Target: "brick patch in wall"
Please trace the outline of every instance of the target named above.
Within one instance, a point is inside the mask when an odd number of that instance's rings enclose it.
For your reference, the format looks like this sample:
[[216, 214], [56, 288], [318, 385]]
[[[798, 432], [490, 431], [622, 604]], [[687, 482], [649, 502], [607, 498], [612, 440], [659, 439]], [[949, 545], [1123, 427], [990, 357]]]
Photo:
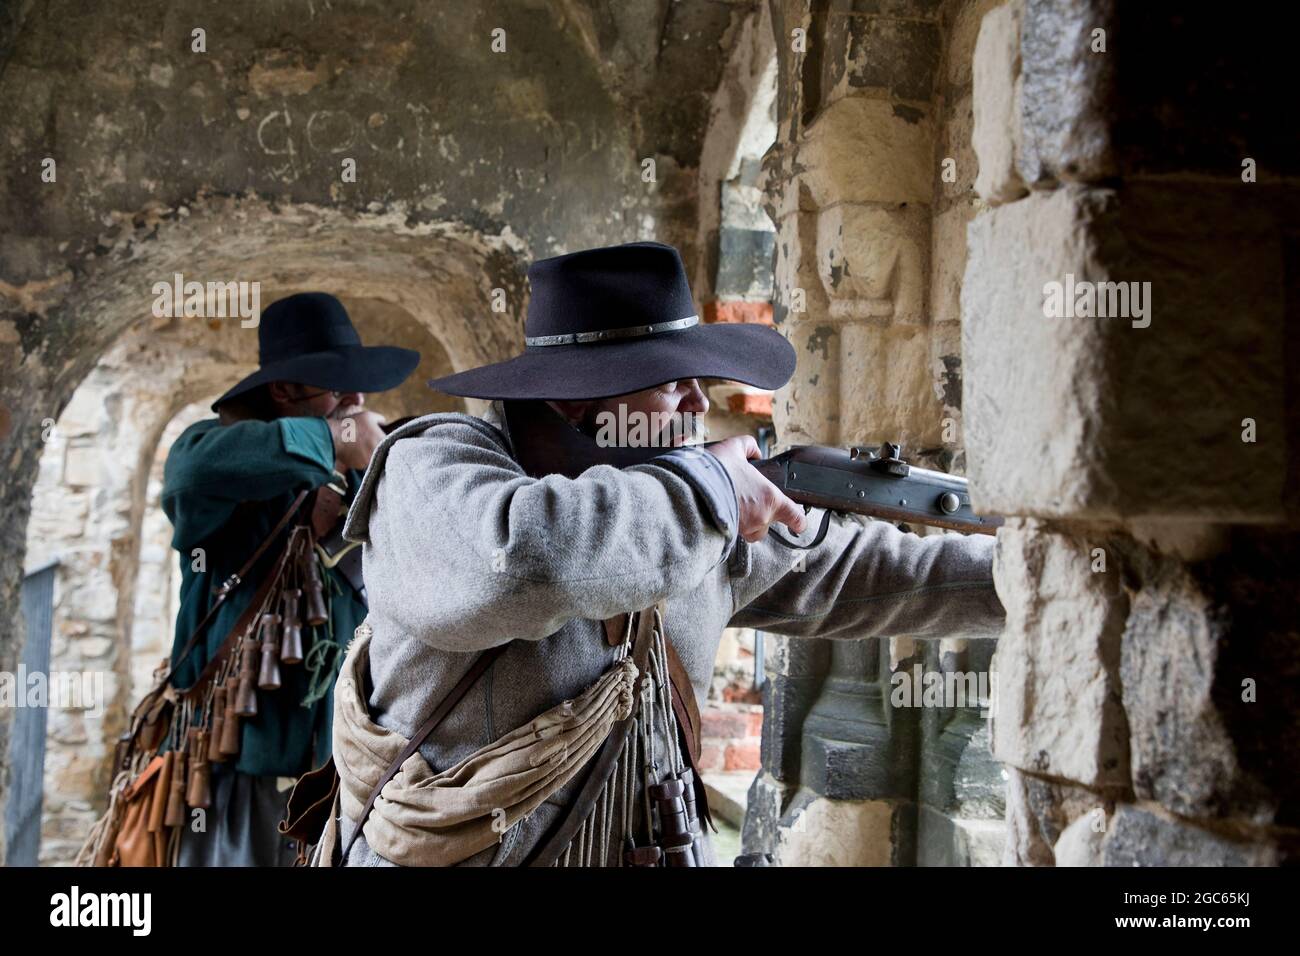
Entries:
[[704, 303], [703, 320], [707, 323], [743, 323], [773, 325], [773, 308], [771, 302], [735, 301], [715, 301]]
[[731, 413], [771, 418], [773, 409], [773, 395], [769, 393], [737, 393], [728, 396], [728, 409]]
[[760, 748], [763, 711], [761, 706], [752, 704], [723, 704], [710, 704], [701, 710], [701, 751], [700, 770], [705, 771], [732, 771], [757, 770], [761, 765]]

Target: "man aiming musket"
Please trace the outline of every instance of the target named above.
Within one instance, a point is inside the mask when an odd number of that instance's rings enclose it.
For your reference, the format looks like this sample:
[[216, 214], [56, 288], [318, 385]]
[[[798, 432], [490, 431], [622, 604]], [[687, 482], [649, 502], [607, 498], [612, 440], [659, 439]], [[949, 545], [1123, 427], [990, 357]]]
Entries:
[[[263, 312], [259, 326], [260, 367], [223, 394], [212, 406], [218, 417], [195, 423], [178, 438], [167, 456], [162, 505], [174, 528], [172, 543], [180, 554], [182, 583], [167, 697], [175, 701], [166, 769], [175, 791], [168, 803], [169, 824], [179, 833], [178, 866], [291, 865], [296, 847], [276, 830], [288, 795], [284, 784], [329, 756], [332, 685], [343, 647], [366, 610], [360, 578], [322, 560], [317, 544], [338, 523], [341, 503], [350, 497], [382, 436], [382, 419], [364, 409], [365, 394], [395, 388], [414, 370], [420, 355], [411, 350], [387, 346], [363, 346], [341, 302], [318, 291], [281, 298]], [[204, 828], [188, 825], [196, 809], [207, 815]]]
[[[917, 537], [884, 522], [832, 521], [818, 533], [800, 506], [750, 463], [759, 453], [753, 438], [737, 436], [705, 447], [644, 448], [637, 461], [574, 462], [574, 447], [591, 443], [598, 415], [703, 414], [709, 406], [698, 380], [716, 377], [774, 390], [789, 381], [795, 351], [777, 331], [756, 325], [700, 325], [677, 250], [659, 243], [636, 243], [540, 260], [530, 270], [531, 296], [521, 356], [430, 383], [448, 394], [498, 400], [489, 418], [435, 414], [400, 427], [380, 445], [349, 515], [344, 535], [362, 543], [370, 609], [343, 664], [335, 701], [334, 750], [341, 788], [315, 860], [353, 865], [711, 865], [713, 858], [699, 776], [699, 715], [723, 627], [738, 625], [809, 639], [989, 633], [1004, 620], [990, 574], [994, 541], [987, 535]], [[767, 532], [777, 523], [812, 546], [796, 571], [788, 548]], [[553, 439], [544, 422], [558, 418], [577, 443]]]

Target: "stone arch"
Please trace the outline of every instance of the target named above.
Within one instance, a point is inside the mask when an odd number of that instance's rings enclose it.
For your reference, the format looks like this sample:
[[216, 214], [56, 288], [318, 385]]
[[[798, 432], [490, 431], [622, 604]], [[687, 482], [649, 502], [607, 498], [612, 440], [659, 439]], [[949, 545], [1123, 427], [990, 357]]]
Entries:
[[[256, 366], [256, 329], [242, 328], [238, 319], [158, 318], [149, 313], [148, 294], [120, 301], [119, 314], [102, 317], [107, 323], [142, 315], [108, 350], [78, 386], [43, 451], [28, 537], [28, 568], [58, 556], [52, 671], [95, 674], [103, 695], [95, 711], [51, 711], [47, 735], [43, 860], [67, 860], [83, 837], [107, 785], [112, 748], [134, 701], [131, 689], [148, 665], [133, 667], [131, 652], [143, 530], [149, 503], [149, 478], [166, 427], [182, 410], [204, 400], [199, 409]], [[468, 330], [455, 306], [467, 309], [465, 261], [453, 269], [408, 261], [412, 251], [400, 242], [396, 250], [376, 246], [342, 266], [323, 255], [319, 243], [287, 241], [265, 250], [256, 266], [275, 277], [263, 284], [264, 303], [297, 290], [323, 289], [340, 295], [365, 341], [402, 344], [420, 350], [424, 359], [411, 379], [393, 392], [372, 396], [371, 405], [390, 417], [464, 408], [462, 401], [429, 391], [424, 381], [457, 368], [443, 341], [451, 341], [462, 364], [477, 363], [482, 355], [501, 355], [510, 332], [491, 329], [491, 318]], [[335, 235], [335, 248], [348, 246]]]
[[[279, 8], [238, 0], [206, 27], [223, 41], [196, 57], [184, 30], [142, 17], [128, 0], [110, 0], [79, 20], [75, 31], [37, 7], [16, 12], [0, 58], [0, 91], [14, 104], [0, 215], [8, 227], [0, 239], [0, 436], [6, 468], [0, 486], [0, 550], [22, 556], [42, 444], [40, 422], [57, 417], [100, 358], [129, 327], [146, 328], [149, 286], [177, 271], [203, 279], [262, 279], [266, 295], [292, 286], [340, 289], [351, 274], [354, 295], [389, 301], [450, 330], [444, 342], [453, 369], [503, 357], [517, 346], [523, 286], [518, 260], [639, 238], [672, 241], [694, 265], [695, 175], [708, 104], [738, 27], [755, 5], [628, 0], [616, 10], [587, 4], [522, 5], [488, 0], [463, 17], [412, 0], [400, 0], [391, 16], [318, 5], [311, 20], [286, 20]], [[21, 558], [0, 566], [0, 670], [13, 671], [20, 649]], [[480, 26], [489, 20], [509, 28], [511, 56], [498, 56]], [[0, 711], [0, 800], [7, 789], [10, 716]], [[52, 49], [85, 67], [73, 73], [48, 68]], [[487, 291], [506, 291], [506, 313], [491, 313]], [[342, 181], [340, 162], [356, 158], [356, 182]], [[57, 182], [39, 180], [48, 160], [57, 160]], [[646, 158], [659, 167], [655, 182], [641, 178]], [[355, 42], [362, 21], [368, 42]]]

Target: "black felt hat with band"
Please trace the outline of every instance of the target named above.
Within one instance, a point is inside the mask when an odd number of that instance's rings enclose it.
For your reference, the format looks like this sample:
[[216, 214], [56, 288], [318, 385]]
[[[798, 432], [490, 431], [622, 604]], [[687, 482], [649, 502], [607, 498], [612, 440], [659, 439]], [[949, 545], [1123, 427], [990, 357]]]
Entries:
[[770, 327], [751, 324], [700, 324], [680, 256], [674, 247], [651, 241], [588, 250], [538, 261], [529, 270], [531, 293], [525, 329], [525, 351], [510, 360], [457, 373], [429, 382], [433, 388], [451, 395], [487, 399], [587, 400], [622, 395], [680, 379], [719, 378], [773, 390], [787, 383], [795, 368], [795, 351], [782, 335]]
[[394, 388], [406, 379], [417, 366], [420, 356], [417, 351], [391, 346], [363, 346], [342, 302], [327, 293], [311, 292], [293, 295], [277, 300], [261, 312], [258, 329], [259, 345], [259, 368], [220, 397], [212, 406], [214, 410], [222, 403], [266, 383], [281, 381], [340, 392], [374, 393]]

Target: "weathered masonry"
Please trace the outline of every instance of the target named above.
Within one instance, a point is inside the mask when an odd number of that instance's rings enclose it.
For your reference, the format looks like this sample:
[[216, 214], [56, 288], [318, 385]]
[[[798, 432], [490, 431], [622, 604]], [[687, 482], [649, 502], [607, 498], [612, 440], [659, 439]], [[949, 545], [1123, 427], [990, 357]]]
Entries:
[[[799, 372], [776, 396], [716, 385], [718, 433], [774, 424], [778, 443], [900, 444], [913, 461], [970, 476], [980, 509], [1004, 515], [995, 578], [1009, 618], [999, 639], [796, 641], [766, 636], [762, 765], [750, 789], [742, 850], [783, 864], [1273, 864], [1295, 859], [1300, 755], [1297, 509], [1299, 144], [1284, 103], [1281, 44], [1247, 19], [1170, 4], [1082, 0], [550, 0], [448, 4], [370, 0], [310, 10], [289, 2], [114, 0], [88, 6], [65, 1], [0, 10], [0, 673], [16, 672], [27, 630], [20, 611], [24, 571], [48, 585], [50, 669], [103, 675], [103, 708], [51, 708], [44, 733], [41, 861], [68, 861], [100, 808], [111, 750], [138, 688], [167, 647], [175, 560], [157, 502], [158, 469], [174, 436], [256, 361], [256, 332], [226, 320], [154, 316], [155, 282], [260, 281], [262, 302], [308, 288], [339, 294], [365, 337], [418, 347], [425, 360], [408, 385], [374, 403], [391, 416], [442, 408], [423, 380], [511, 355], [520, 337], [530, 259], [589, 246], [654, 237], [681, 248], [706, 320], [773, 322], [798, 348]], [[900, 706], [895, 692], [917, 672], [993, 687], [992, 698]], [[10, 743], [15, 709], [0, 706], [0, 801], [15, 791]]]

